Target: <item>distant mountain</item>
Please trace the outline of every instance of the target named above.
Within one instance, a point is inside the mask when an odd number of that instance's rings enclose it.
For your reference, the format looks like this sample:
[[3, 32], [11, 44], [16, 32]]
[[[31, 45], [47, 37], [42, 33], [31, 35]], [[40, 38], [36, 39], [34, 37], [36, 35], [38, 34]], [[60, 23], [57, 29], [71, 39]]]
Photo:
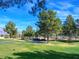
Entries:
[[0, 29], [0, 35], [7, 35], [8, 33], [3, 30], [5, 29], [1, 28]]

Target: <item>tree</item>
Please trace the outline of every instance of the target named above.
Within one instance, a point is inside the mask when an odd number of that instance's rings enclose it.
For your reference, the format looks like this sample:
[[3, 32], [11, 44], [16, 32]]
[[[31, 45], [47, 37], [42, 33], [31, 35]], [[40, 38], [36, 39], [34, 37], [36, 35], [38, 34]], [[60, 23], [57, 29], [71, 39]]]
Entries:
[[58, 34], [61, 34], [62, 28], [61, 22], [59, 18], [55, 18], [57, 19], [54, 21], [53, 29], [53, 33], [55, 33], [56, 37], [56, 41], [57, 39]]
[[11, 21], [9, 21], [5, 27], [5, 31], [10, 35], [10, 38], [16, 37], [17, 33], [17, 28], [16, 28], [14, 23]]
[[76, 22], [76, 33], [74, 34], [79, 35], [79, 19], [77, 19]]
[[60, 24], [60, 18], [59, 20], [56, 16], [56, 12], [52, 11], [54, 10], [50, 10], [46, 11], [44, 9], [41, 13], [40, 11], [38, 18], [39, 22], [37, 22], [37, 26], [39, 27], [39, 31], [42, 36], [47, 37], [47, 42], [49, 40], [49, 36], [54, 32], [54, 33], [58, 33], [56, 32], [60, 29], [58, 29]]
[[32, 26], [28, 26], [25, 31], [22, 32], [24, 38], [25, 37], [29, 37], [29, 38], [34, 36], [35, 34], [34, 30], [33, 30]]
[[16, 6], [15, 7], [17, 6], [17, 8], [23, 7], [25, 4], [32, 4], [34, 6], [29, 5], [31, 8], [31, 10], [28, 10], [28, 12], [34, 14], [38, 11], [43, 10], [41, 9], [46, 9], [45, 3], [46, 5], [46, 0], [0, 0], [0, 8], [7, 10], [6, 9], [8, 8]]
[[71, 39], [72, 34], [76, 33], [75, 32], [76, 26], [74, 21], [74, 17], [73, 19], [72, 15], [68, 15], [63, 28], [66, 35], [70, 36], [69, 37], [68, 41], [72, 40]]

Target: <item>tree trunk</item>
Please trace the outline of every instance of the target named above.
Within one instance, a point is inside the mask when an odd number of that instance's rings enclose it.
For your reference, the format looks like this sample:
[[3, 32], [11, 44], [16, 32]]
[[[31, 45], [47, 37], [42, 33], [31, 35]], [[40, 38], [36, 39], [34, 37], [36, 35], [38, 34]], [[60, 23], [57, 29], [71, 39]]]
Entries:
[[71, 41], [71, 36], [69, 34], [68, 43], [72, 42]]
[[46, 36], [44, 36], [45, 41], [46, 40]]
[[77, 30], [78, 31], [76, 28], [75, 35], [75, 41], [77, 38], [78, 34]]
[[12, 35], [10, 33], [10, 38], [12, 38]]
[[56, 33], [56, 42], [58, 40], [57, 37], [58, 37]]
[[72, 42], [71, 41], [71, 35], [72, 37], [71, 33], [72, 34], [70, 30], [69, 34], [68, 43]]
[[49, 34], [47, 34], [47, 44], [49, 41]]

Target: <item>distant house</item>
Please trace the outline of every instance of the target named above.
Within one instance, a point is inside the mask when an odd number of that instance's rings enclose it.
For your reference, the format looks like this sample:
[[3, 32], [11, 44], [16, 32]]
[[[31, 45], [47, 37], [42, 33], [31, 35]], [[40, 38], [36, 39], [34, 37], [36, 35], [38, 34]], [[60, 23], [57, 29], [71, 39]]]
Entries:
[[76, 24], [76, 26], [79, 30], [79, 24]]
[[10, 35], [6, 32], [5, 32], [3, 28], [0, 28], [0, 38], [4, 38], [8, 35]]

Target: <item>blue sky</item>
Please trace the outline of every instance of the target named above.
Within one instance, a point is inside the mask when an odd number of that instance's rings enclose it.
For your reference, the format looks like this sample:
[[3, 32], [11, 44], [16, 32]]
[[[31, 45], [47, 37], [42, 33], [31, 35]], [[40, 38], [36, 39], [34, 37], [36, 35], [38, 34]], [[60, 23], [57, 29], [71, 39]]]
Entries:
[[[34, 30], [37, 26], [35, 24], [37, 21], [37, 17], [31, 16], [33, 15], [28, 14], [27, 10], [31, 8], [29, 6], [32, 6], [30, 3], [28, 7], [28, 4], [26, 4], [26, 5], [22, 7], [19, 9], [15, 7], [8, 8], [5, 13], [3, 10], [0, 10], [0, 27], [4, 28], [6, 23], [9, 21], [13, 21], [16, 25], [16, 26], [20, 32], [21, 31], [23, 30], [29, 25], [33, 26]], [[75, 19], [79, 18], [79, 1], [77, 0], [47, 0], [47, 4], [46, 4], [49, 10], [50, 9], [55, 10], [57, 12], [57, 16], [63, 21], [65, 20], [67, 15], [71, 14]]]

